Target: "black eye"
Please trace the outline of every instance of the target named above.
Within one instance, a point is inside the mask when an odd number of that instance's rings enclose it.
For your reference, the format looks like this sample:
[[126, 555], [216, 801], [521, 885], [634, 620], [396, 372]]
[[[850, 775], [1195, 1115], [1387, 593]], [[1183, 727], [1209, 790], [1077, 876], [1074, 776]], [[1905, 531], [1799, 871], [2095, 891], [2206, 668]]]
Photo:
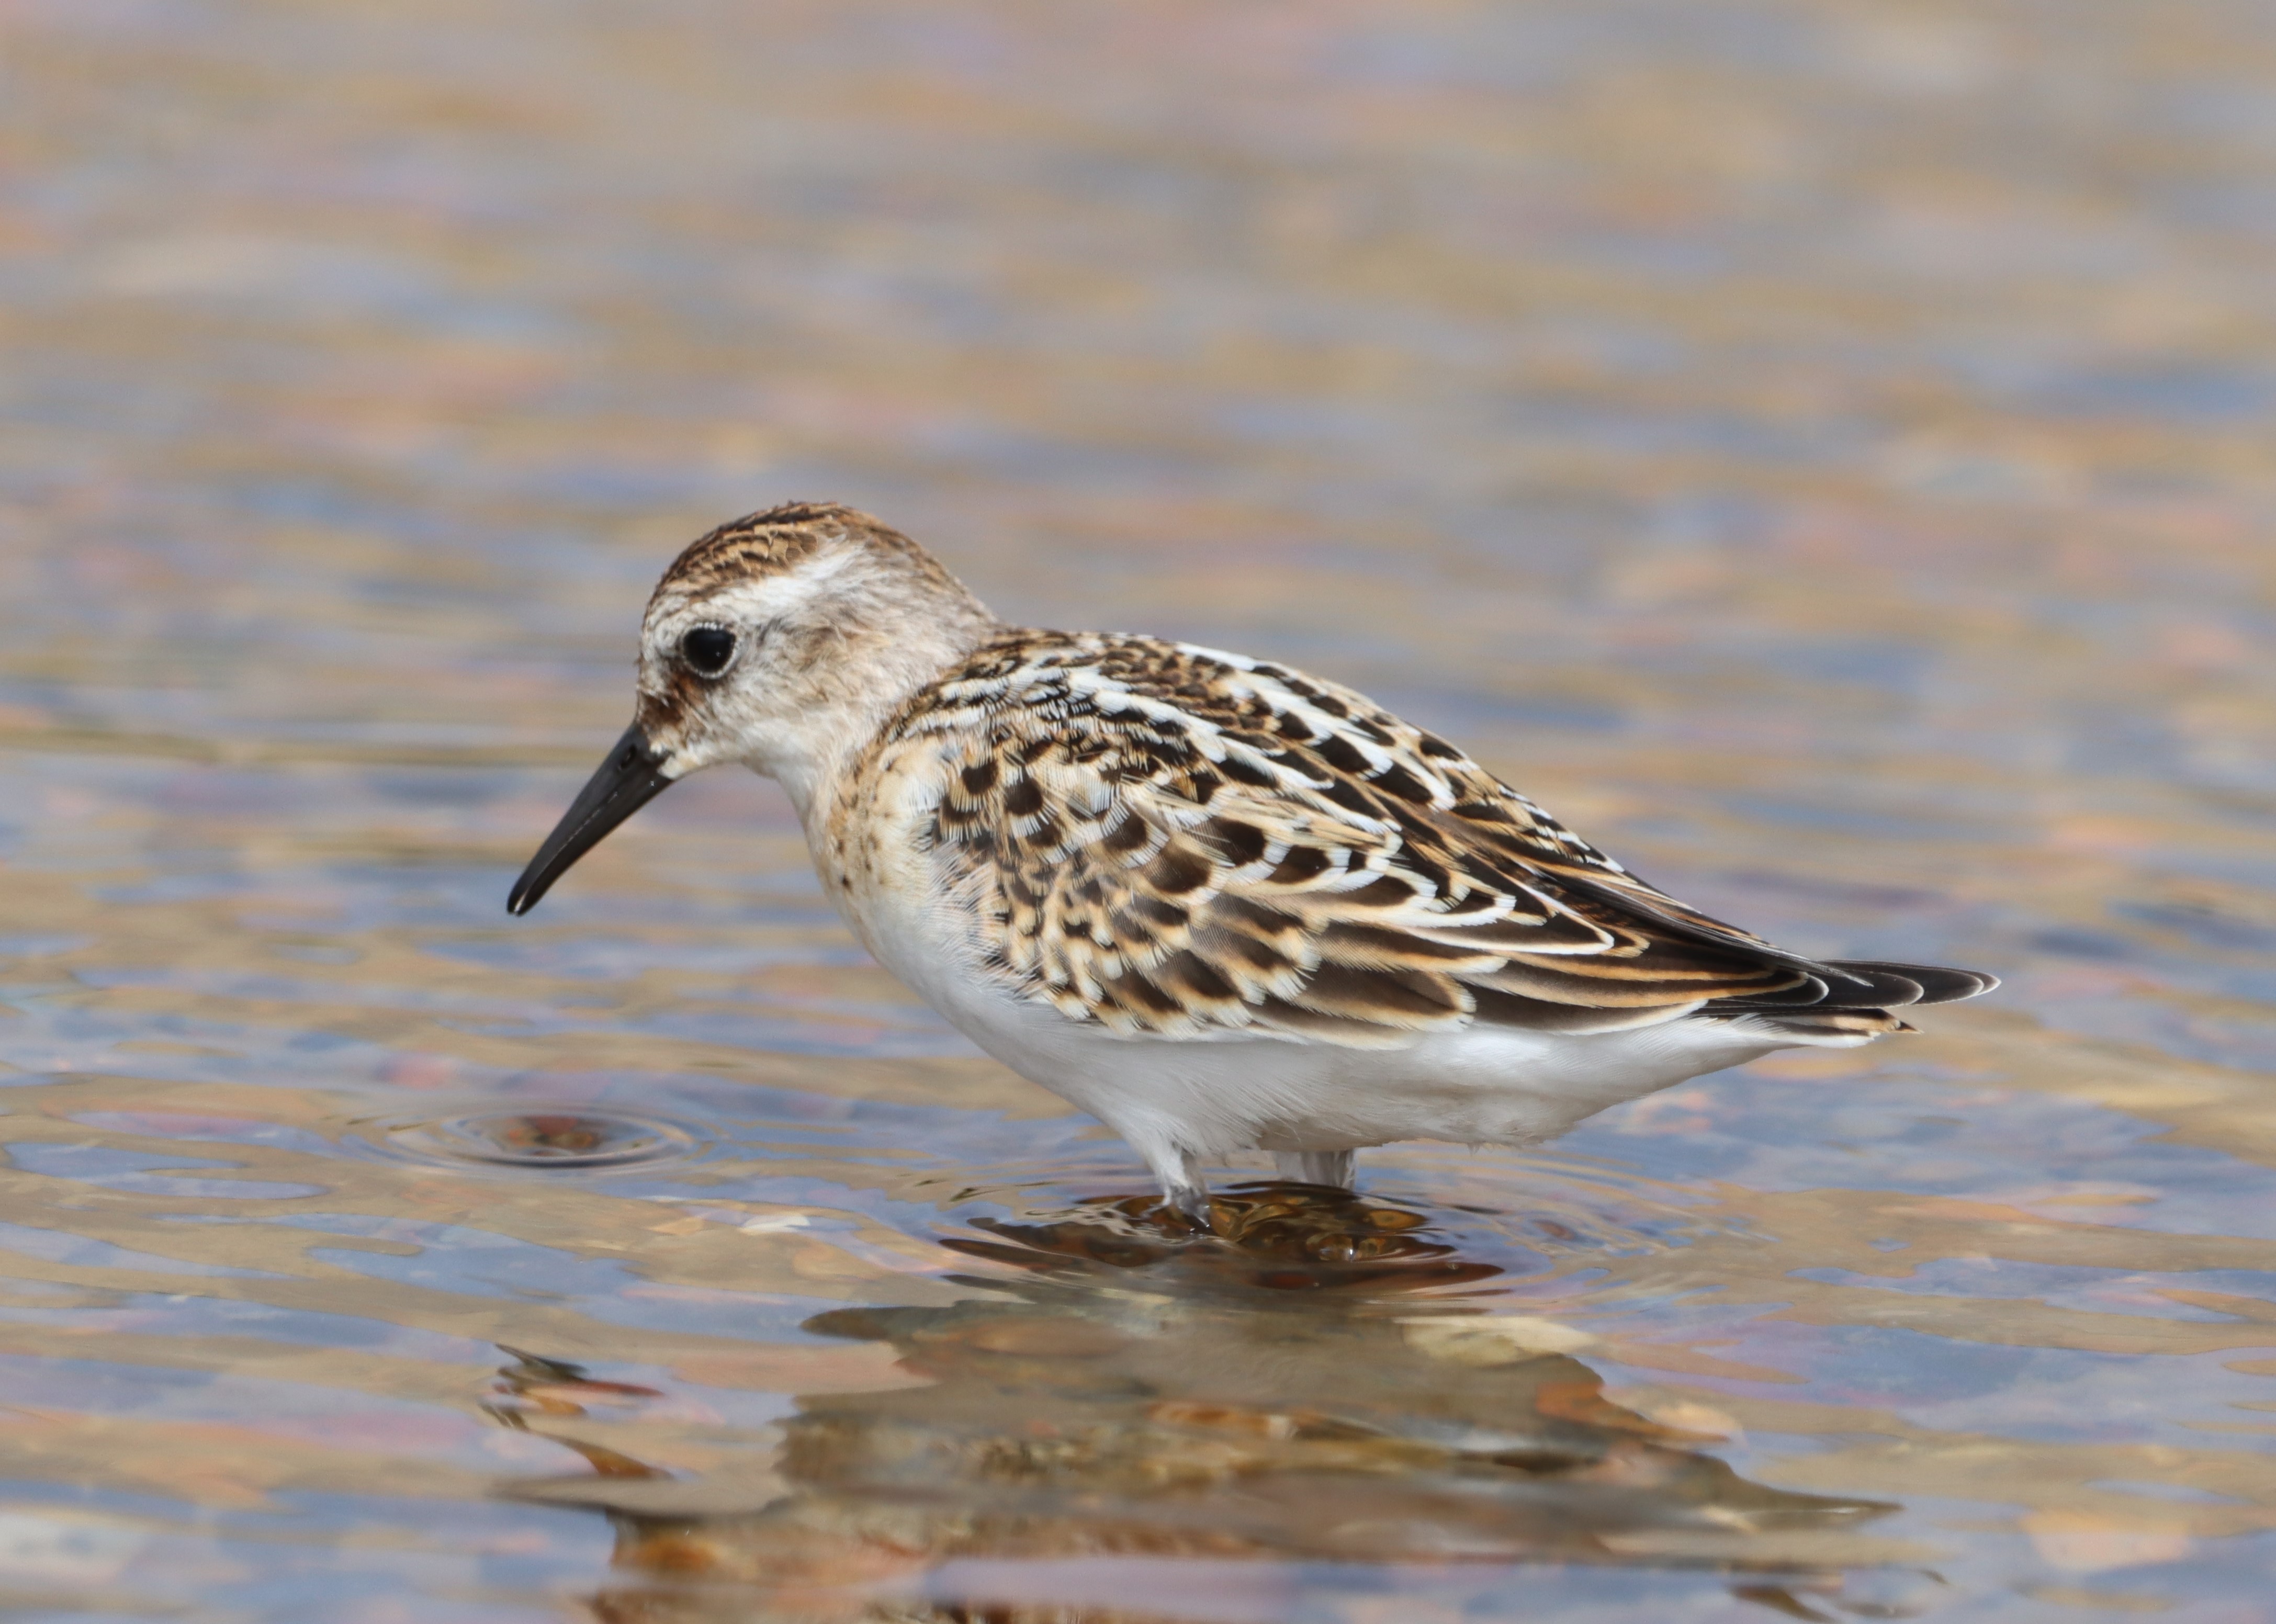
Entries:
[[706, 678], [715, 678], [723, 673], [734, 658], [738, 641], [732, 632], [719, 626], [698, 626], [687, 633], [682, 638], [679, 648], [682, 660], [694, 673]]

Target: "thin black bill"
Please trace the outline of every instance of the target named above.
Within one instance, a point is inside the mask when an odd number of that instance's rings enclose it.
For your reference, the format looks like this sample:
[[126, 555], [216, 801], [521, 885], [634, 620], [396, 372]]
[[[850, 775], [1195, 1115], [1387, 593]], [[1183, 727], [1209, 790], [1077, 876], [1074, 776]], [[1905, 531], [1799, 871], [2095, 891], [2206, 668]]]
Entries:
[[676, 780], [663, 771], [664, 758], [636, 725], [626, 732], [572, 804], [518, 879], [508, 899], [508, 912], [520, 916], [533, 908], [558, 878], [613, 830]]

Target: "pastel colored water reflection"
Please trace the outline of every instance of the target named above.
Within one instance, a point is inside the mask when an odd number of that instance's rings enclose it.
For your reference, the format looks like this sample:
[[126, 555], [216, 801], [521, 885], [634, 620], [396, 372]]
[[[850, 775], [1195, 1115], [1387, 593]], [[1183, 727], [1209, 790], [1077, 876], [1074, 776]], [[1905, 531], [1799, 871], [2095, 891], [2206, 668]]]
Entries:
[[[2276, 1618], [2276, 15], [2262, 5], [1789, 1], [1163, 4], [0, 0], [0, 1607], [25, 1619], [1300, 1620]], [[1811, 952], [1981, 965], [2009, 988], [1864, 1054], [1787, 1058], [1672, 1090], [1533, 1155], [1416, 1146], [1369, 1157], [1357, 1206], [1239, 1195], [1229, 1243], [1165, 1235], [1116, 1203], [1143, 1183], [1120, 1145], [977, 1056], [851, 945], [770, 786], [717, 776], [673, 789], [522, 922], [503, 914], [507, 882], [622, 721], [638, 605], [671, 550], [718, 519], [793, 496], [851, 499], [921, 535], [1009, 616], [1162, 631], [1316, 666], [1469, 743], [1533, 794], [1673, 890]]]

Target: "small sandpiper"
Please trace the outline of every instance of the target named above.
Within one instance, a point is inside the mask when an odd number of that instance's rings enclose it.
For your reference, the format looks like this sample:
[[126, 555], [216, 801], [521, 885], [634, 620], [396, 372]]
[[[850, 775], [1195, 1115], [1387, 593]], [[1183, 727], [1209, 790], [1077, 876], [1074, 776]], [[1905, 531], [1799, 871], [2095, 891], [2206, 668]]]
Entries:
[[739, 762], [780, 782], [796, 808], [821, 879], [855, 935], [878, 960], [990, 1055], [1102, 1120], [1135, 1150], [1183, 1212], [1206, 1213], [1205, 1164], [1246, 1150], [1271, 1151], [1283, 1178], [1349, 1188], [1354, 1150], [1414, 1138], [1514, 1145], [1541, 1142], [1614, 1104], [1788, 1046], [1851, 1047], [1909, 1029], [1893, 1008], [1975, 997], [1996, 979], [1964, 969], [1806, 959], [1676, 901], [1589, 844], [1450, 744], [1346, 688], [1271, 662], [1133, 634], [1043, 631], [1004, 625], [917, 543], [856, 510], [797, 503], [732, 521], [695, 542], [667, 569], [645, 612], [634, 721], [520, 877], [508, 907], [525, 914], [579, 857], [669, 785], [707, 766]]

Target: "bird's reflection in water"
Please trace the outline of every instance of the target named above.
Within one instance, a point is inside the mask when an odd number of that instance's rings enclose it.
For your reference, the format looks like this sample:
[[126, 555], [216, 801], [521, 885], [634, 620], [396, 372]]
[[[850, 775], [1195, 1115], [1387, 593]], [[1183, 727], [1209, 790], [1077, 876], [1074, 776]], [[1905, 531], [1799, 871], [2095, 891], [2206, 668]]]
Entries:
[[[590, 1605], [607, 1624], [871, 1624], [980, 1620], [1084, 1624], [1279, 1615], [1272, 1598], [1294, 1598], [1307, 1562], [1429, 1567], [1541, 1561], [1695, 1566], [1728, 1570], [1734, 1593], [1798, 1617], [1840, 1612], [1840, 1533], [1891, 1507], [1783, 1491], [1746, 1481], [1684, 1434], [1609, 1401], [1595, 1370], [1554, 1347], [1560, 1328], [1459, 1298], [1412, 1294], [1498, 1272], [1452, 1256], [1419, 1214], [1304, 1186], [1237, 1189], [1218, 1200], [1208, 1235], [1131, 1203], [1102, 1203], [1055, 1224], [994, 1226], [994, 1239], [949, 1243], [1013, 1271], [961, 1281], [990, 1294], [946, 1307], [841, 1309], [808, 1322], [815, 1333], [891, 1346], [923, 1385], [806, 1398], [785, 1429], [776, 1484], [740, 1505], [688, 1484], [626, 1482], [661, 1476], [611, 1449], [578, 1442], [596, 1476], [542, 1485], [546, 1499], [608, 1510], [619, 1529], [612, 1582]], [[524, 1355], [505, 1372], [500, 1417], [563, 1438], [563, 1409], [625, 1403], [630, 1389], [584, 1381], [576, 1368]], [[1221, 1616], [1210, 1601], [1232, 1574], [1241, 1601]], [[1121, 1578], [1100, 1597], [1099, 1567]]]

